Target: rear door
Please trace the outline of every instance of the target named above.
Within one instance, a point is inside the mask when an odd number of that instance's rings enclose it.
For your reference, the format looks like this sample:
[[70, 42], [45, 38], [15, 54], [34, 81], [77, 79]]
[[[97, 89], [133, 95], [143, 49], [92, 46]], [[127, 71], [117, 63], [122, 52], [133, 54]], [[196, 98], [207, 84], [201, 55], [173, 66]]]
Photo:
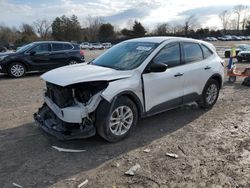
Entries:
[[195, 100], [201, 95], [204, 87], [208, 79], [212, 76], [213, 72], [212, 69], [214, 61], [213, 54], [213, 53], [210, 49], [205, 46], [198, 43], [188, 42], [183, 42], [181, 46], [182, 46], [182, 48], [184, 63], [183, 67], [184, 67], [183, 71], [184, 71], [183, 77], [184, 85], [184, 103]]
[[[51, 60], [53, 68], [59, 67], [63, 66], [68, 65], [68, 60], [69, 52], [70, 50], [65, 50], [65, 46], [64, 43], [52, 43], [52, 47]], [[73, 46], [71, 46], [71, 50], [73, 48]]]

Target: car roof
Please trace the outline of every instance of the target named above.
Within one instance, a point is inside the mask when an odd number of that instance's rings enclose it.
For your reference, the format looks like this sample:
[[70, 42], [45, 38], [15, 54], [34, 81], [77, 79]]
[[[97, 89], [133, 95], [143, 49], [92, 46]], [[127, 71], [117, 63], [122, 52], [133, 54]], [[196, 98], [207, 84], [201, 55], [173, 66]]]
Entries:
[[176, 40], [185, 41], [189, 42], [187, 41], [194, 42], [202, 42], [195, 39], [180, 37], [173, 37], [165, 36], [167, 37], [162, 36], [164, 37], [158, 36], [160, 37], [145, 37], [133, 39], [128, 40], [128, 41], [139, 42], [145, 42], [160, 43], [164, 42], [168, 40]]
[[73, 44], [71, 42], [61, 41], [35, 41], [37, 42], [32, 42], [37, 44], [44, 43], [61, 43], [66, 44], [64, 43]]

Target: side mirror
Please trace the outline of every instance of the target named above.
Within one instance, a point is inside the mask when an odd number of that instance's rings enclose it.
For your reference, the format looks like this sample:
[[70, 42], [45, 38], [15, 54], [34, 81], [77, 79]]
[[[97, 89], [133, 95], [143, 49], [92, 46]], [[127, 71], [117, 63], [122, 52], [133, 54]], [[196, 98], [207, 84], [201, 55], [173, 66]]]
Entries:
[[157, 73], [158, 72], [165, 72], [167, 70], [168, 66], [166, 64], [158, 63], [153, 63], [148, 67], [147, 71], [148, 73], [153, 72]]
[[29, 55], [30, 54], [31, 55], [35, 55], [37, 53], [34, 51], [30, 51]]

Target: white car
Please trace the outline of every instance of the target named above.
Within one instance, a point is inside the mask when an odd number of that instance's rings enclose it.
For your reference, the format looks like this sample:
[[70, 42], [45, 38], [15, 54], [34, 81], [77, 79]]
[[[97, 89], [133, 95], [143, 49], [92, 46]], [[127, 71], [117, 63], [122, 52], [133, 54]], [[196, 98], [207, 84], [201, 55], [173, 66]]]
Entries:
[[223, 85], [224, 73], [223, 61], [217, 54], [215, 48], [212, 44], [202, 41], [184, 38], [170, 37], [149, 37], [129, 40], [116, 45], [88, 64], [84, 65], [82, 64], [67, 66], [49, 71], [41, 76], [46, 83], [47, 87], [44, 97], [45, 104], [34, 115], [35, 120], [44, 130], [60, 139], [65, 139], [84, 138], [92, 136], [97, 133], [105, 139], [111, 142], [116, 142], [126, 137], [137, 123], [140, 118], [149, 116], [195, 101], [202, 107], [210, 108], [216, 103], [220, 89]]
[[88, 42], [84, 42], [80, 44], [81, 49], [89, 49], [90, 45]]
[[108, 49], [112, 47], [112, 44], [110, 43], [102, 43], [102, 46], [106, 49]]
[[94, 50], [99, 49], [100, 50], [104, 49], [104, 46], [100, 43], [90, 43], [89, 48], [90, 50]]

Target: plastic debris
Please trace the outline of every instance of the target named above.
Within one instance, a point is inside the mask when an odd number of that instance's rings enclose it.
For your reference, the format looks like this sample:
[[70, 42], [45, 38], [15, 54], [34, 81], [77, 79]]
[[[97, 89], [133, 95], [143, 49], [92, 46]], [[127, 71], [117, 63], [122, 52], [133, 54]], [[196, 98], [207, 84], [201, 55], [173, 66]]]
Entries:
[[76, 181], [76, 178], [67, 178], [69, 179], [65, 179], [68, 181]]
[[127, 175], [134, 176], [135, 175], [135, 171], [139, 169], [141, 167], [139, 166], [141, 165], [137, 164], [133, 166], [129, 169], [129, 170], [124, 173]]
[[88, 179], [86, 179], [86, 180], [77, 186], [77, 188], [81, 188], [82, 187], [88, 183]]
[[120, 164], [116, 162], [117, 163], [114, 163], [110, 166], [114, 167], [118, 167], [116, 168], [120, 167]]
[[146, 153], [149, 153], [151, 150], [147, 148], [148, 149], [142, 150]]
[[82, 150], [68, 149], [62, 148], [55, 146], [53, 146], [51, 147], [59, 151], [60, 152], [68, 152], [75, 153], [84, 152], [87, 150]]
[[179, 156], [176, 154], [170, 153], [166, 153], [166, 156], [170, 156], [169, 157], [177, 159]]
[[20, 188], [22, 188], [24, 187], [16, 183], [13, 183], [13, 186]]

